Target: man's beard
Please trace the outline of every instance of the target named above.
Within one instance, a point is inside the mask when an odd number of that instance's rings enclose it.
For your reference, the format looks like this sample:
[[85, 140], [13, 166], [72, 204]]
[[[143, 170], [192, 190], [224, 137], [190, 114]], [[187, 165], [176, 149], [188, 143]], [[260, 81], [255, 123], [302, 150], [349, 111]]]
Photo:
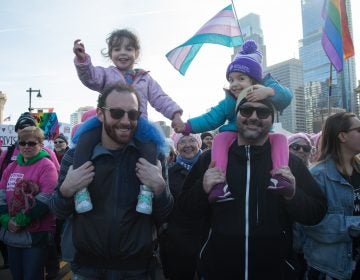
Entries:
[[[120, 145], [127, 145], [132, 138], [135, 130], [135, 126], [130, 122], [130, 124], [125, 126], [123, 125], [112, 125], [108, 124], [107, 119], [106, 121], [106, 117], [104, 114], [104, 128], [109, 138], [116, 143]], [[120, 137], [116, 134], [116, 129], [130, 129], [130, 133], [129, 137], [124, 138]]]
[[249, 130], [243, 127], [239, 128], [239, 133], [243, 139], [247, 140], [251, 142], [256, 142], [261, 140], [265, 138], [269, 132], [270, 131], [270, 127], [267, 129], [262, 122], [261, 122], [257, 120], [252, 121], [246, 120], [241, 123], [244, 125], [254, 125], [258, 127], [260, 129], [254, 130]]

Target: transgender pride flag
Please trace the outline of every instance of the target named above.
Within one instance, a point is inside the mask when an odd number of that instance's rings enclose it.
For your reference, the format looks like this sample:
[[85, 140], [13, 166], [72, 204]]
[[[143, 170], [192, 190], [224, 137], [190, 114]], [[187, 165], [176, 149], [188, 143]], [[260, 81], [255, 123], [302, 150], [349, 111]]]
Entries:
[[166, 56], [170, 63], [183, 75], [184, 75], [192, 61], [204, 43], [220, 44], [229, 47], [233, 47], [240, 46], [243, 42], [241, 31], [238, 23], [233, 11], [232, 5], [229, 5], [217, 14], [204, 25], [202, 27], [196, 34], [184, 43], [167, 53]]
[[325, 23], [323, 29], [322, 40], [322, 44], [323, 48], [331, 63], [339, 73], [343, 68], [343, 60], [354, 56], [354, 48], [348, 26], [348, 20], [346, 11], [345, 0], [324, 0], [324, 7], [322, 13]]

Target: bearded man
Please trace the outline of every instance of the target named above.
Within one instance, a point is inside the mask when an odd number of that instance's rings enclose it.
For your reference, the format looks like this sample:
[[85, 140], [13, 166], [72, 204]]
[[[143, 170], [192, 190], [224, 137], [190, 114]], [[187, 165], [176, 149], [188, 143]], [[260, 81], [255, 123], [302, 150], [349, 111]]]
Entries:
[[[109, 88], [98, 97], [97, 115], [102, 124], [101, 141], [94, 149], [89, 161], [73, 170], [71, 166], [64, 181], [60, 180], [52, 203], [57, 215], [64, 217], [73, 215], [72, 233], [75, 250], [75, 255], [72, 270], [75, 279], [148, 279], [155, 246], [156, 226], [162, 223], [173, 207], [173, 200], [167, 184], [162, 175], [162, 170], [160, 161], [155, 165], [140, 157], [139, 144], [133, 137], [140, 114], [139, 98], [133, 88], [122, 84], [118, 84]], [[151, 215], [142, 214], [136, 211], [136, 206], [141, 183], [149, 187], [154, 195], [153, 200], [153, 210]], [[74, 209], [74, 194], [90, 182], [88, 188], [93, 206], [91, 211], [79, 215]]]

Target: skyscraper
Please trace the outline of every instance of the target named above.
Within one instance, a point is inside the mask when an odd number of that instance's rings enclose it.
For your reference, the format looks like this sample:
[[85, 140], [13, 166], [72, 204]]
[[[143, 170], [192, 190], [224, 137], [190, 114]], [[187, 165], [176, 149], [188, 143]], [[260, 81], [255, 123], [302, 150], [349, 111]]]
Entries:
[[[305, 94], [307, 98], [307, 103], [308, 107], [307, 114], [308, 124], [307, 128], [308, 132], [312, 132], [310, 122], [314, 119], [318, 118], [317, 114], [323, 112], [322, 108], [343, 108], [347, 111], [351, 111], [355, 112], [358, 107], [357, 101], [354, 90], [356, 86], [355, 61], [353, 57], [345, 61], [343, 72], [337, 73], [333, 67], [332, 76], [332, 80], [331, 87], [329, 87], [330, 73], [330, 62], [323, 49], [321, 43], [323, 20], [321, 16], [322, 8], [324, 0], [301, 0], [302, 15], [303, 37], [300, 41], [300, 59], [303, 63], [304, 79]], [[345, 0], [348, 17], [350, 34], [352, 34], [352, 20], [350, 0]]]
[[[239, 24], [243, 35], [243, 39], [246, 40], [250, 39], [255, 41], [258, 45], [258, 49], [262, 52], [263, 56], [263, 58], [262, 65], [264, 69], [267, 65], [266, 51], [266, 47], [264, 43], [264, 39], [263, 32], [261, 26], [260, 20], [260, 16], [256, 14], [252, 13], [249, 14], [239, 19]], [[236, 54], [239, 48], [235, 48], [235, 54]]]
[[284, 111], [282, 115], [278, 115], [278, 122], [281, 122], [283, 128], [293, 133], [306, 131], [305, 110], [306, 112], [305, 103], [304, 91], [303, 82], [303, 78], [302, 63], [297, 59], [292, 59], [281, 62], [277, 64], [267, 67], [264, 74], [269, 73], [284, 86], [285, 86], [291, 89], [294, 95], [291, 103]]

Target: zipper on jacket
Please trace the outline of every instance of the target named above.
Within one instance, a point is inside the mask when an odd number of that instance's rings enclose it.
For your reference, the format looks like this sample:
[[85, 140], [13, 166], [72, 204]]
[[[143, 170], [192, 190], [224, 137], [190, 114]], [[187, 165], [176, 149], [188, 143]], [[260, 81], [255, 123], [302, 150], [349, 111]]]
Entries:
[[250, 166], [251, 168], [250, 161], [250, 145], [246, 145], [245, 147], [247, 163], [246, 164], [246, 185], [245, 206], [245, 278], [243, 279], [247, 280], [248, 278], [248, 260], [249, 240], [249, 202], [250, 182]]
[[[114, 171], [116, 175], [115, 184], [116, 187], [115, 187], [117, 191], [115, 193], [115, 205], [119, 204], [117, 203], [119, 198], [119, 174], [120, 166], [122, 166], [123, 162], [123, 157], [125, 156], [121, 156], [120, 159], [114, 157], [115, 165], [116, 166], [115, 171]], [[116, 248], [111, 244], [114, 244], [114, 239], [112, 238], [111, 237], [116, 237], [111, 235], [109, 244], [110, 245], [109, 252], [111, 252], [111, 256], [114, 248]], [[113, 207], [112, 216], [112, 220], [115, 221], [116, 221], [117, 213], [117, 207]], [[112, 228], [111, 232], [114, 232], [114, 223], [112, 223]]]
[[212, 232], [212, 229], [210, 228], [207, 239], [206, 240], [200, 251], [199, 256], [200, 260], [202, 258], [202, 254], [206, 247], [208, 242], [209, 242]]

